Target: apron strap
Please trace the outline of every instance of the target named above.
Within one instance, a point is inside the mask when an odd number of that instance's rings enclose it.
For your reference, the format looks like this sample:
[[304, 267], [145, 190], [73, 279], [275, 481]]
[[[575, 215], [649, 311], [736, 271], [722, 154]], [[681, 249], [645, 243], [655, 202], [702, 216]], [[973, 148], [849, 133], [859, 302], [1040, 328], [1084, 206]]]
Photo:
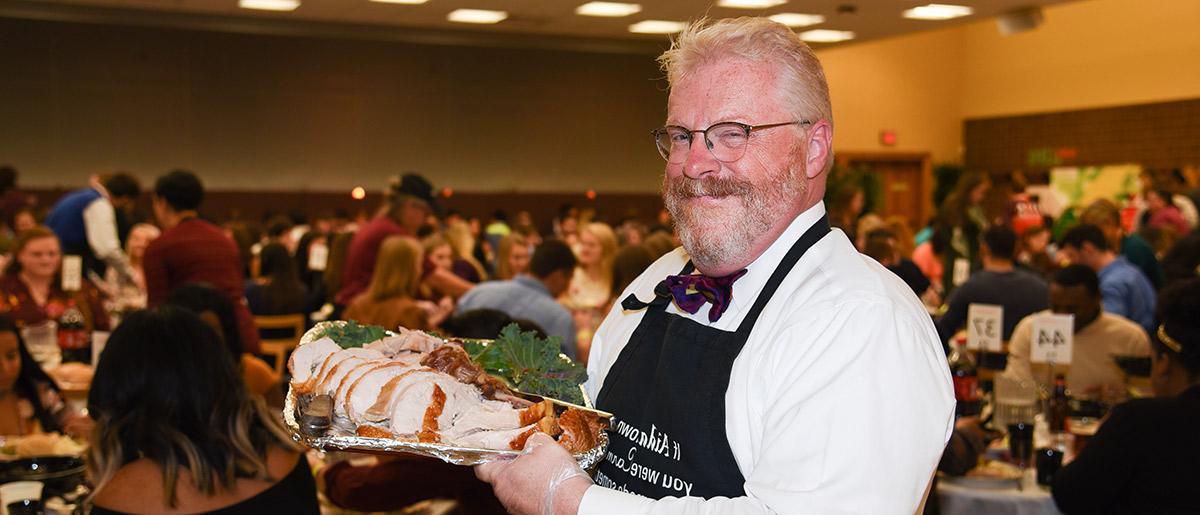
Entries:
[[739, 326], [737, 332], [746, 335], [751, 331], [763, 309], [791, 270], [808, 249], [830, 232], [827, 214], [823, 216], [805, 232], [793, 245], [785, 255], [759, 294], [755, 302]]

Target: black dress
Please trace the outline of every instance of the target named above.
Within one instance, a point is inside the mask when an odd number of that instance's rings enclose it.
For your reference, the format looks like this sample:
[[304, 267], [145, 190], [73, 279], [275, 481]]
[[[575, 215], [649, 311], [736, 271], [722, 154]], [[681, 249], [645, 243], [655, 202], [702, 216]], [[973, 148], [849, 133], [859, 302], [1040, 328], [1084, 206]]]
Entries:
[[1134, 514], [1151, 513], [1155, 514], [1200, 513], [1200, 467], [1200, 437], [1196, 436], [1200, 423], [1200, 386], [1194, 386], [1174, 398], [1138, 399], [1116, 406], [1108, 419], [1075, 460], [1057, 473], [1054, 479], [1052, 494], [1059, 509], [1067, 514], [1090, 514], [1111, 513]]
[[[318, 504], [315, 482], [306, 459], [302, 455], [289, 474], [275, 484], [256, 495], [238, 503], [206, 513], [226, 515], [252, 515], [272, 513], [283, 513], [299, 515], [318, 515], [320, 512]], [[90, 512], [94, 515], [104, 515], [125, 513], [94, 506]]]

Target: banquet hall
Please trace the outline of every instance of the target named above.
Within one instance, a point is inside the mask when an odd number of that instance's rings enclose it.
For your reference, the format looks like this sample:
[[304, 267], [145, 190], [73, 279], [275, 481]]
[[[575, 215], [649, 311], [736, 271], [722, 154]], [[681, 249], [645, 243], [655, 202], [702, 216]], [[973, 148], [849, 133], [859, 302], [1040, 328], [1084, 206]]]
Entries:
[[[578, 512], [594, 511], [622, 437], [678, 438], [635, 425], [598, 394], [608, 367], [626, 366], [605, 339], [649, 294], [679, 311], [690, 294], [716, 325], [722, 296], [740, 294], [729, 275], [670, 284], [702, 263], [671, 194], [679, 147], [729, 165], [713, 135], [732, 127], [751, 143], [783, 131], [831, 131], [829, 151], [813, 213], [917, 307], [941, 388], [954, 400], [940, 456], [930, 458], [925, 489], [902, 502], [844, 504], [818, 511], [968, 514], [1195, 513], [1200, 503], [1188, 489], [1200, 451], [1194, 438], [1152, 420], [1192, 420], [1200, 378], [1200, 340], [1194, 311], [1200, 288], [1200, 68], [1190, 65], [1200, 54], [1200, 3], [1184, 0], [673, 0], [634, 3], [552, 0], [0, 0], [0, 116], [0, 473], [0, 506], [13, 513], [520, 513], [495, 475], [469, 465], [535, 454], [530, 433], [547, 433], [578, 457], [589, 489]], [[672, 50], [693, 31], [739, 17], [765, 18], [816, 59], [833, 114], [819, 119], [679, 118], [686, 78], [672, 69]], [[429, 399], [457, 408], [459, 385], [489, 409], [519, 410], [524, 437], [478, 454], [447, 452], [459, 437]], [[424, 388], [412, 435], [397, 429], [402, 395], [383, 379], [359, 414], [350, 386], [386, 362], [412, 358], [441, 376]], [[805, 513], [801, 507], [774, 505], [734, 441], [736, 373], [753, 354], [742, 354], [726, 384], [732, 454], [754, 509], [724, 511]], [[530, 368], [549, 379], [535, 385], [496, 349], [520, 344], [550, 356]], [[572, 416], [600, 416], [587, 449], [570, 447]], [[464, 354], [465, 368], [443, 370], [431, 359], [444, 348]], [[689, 266], [680, 275], [645, 277], [680, 255]], [[326, 398], [332, 403], [312, 434], [310, 406]], [[574, 477], [549, 483], [544, 505], [551, 512], [556, 489]], [[834, 426], [811, 417], [795, 423], [827, 432]], [[322, 340], [335, 345], [314, 362], [310, 354]], [[705, 504], [676, 504], [662, 511], [695, 512]], [[850, 368], [788, 374], [859, 374]]]

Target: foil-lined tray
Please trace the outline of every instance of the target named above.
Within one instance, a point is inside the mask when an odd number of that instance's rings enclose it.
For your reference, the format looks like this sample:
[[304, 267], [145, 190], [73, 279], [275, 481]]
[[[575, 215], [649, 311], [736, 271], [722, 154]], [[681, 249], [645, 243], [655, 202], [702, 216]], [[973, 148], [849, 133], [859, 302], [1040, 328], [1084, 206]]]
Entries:
[[[308, 398], [299, 398], [289, 386], [283, 411], [284, 422], [295, 441], [307, 447], [323, 450], [337, 450], [387, 455], [396, 454], [413, 454], [437, 458], [452, 464], [470, 466], [519, 456], [524, 451], [486, 449], [454, 446], [449, 444], [429, 443], [396, 439], [360, 437], [353, 433], [353, 429], [339, 424], [336, 417], [327, 428], [301, 423]], [[607, 431], [600, 431], [596, 447], [574, 455], [581, 468], [590, 469], [604, 458], [608, 443]], [[587, 406], [580, 406], [550, 398], [544, 398], [559, 406], [591, 411], [611, 421], [611, 414], [596, 410], [591, 406], [586, 393], [583, 397]], [[326, 328], [344, 321], [319, 322], [300, 339], [299, 345], [310, 343]], [[516, 392], [521, 396], [535, 402], [545, 397]], [[486, 345], [489, 340], [455, 340], [479, 342]]]

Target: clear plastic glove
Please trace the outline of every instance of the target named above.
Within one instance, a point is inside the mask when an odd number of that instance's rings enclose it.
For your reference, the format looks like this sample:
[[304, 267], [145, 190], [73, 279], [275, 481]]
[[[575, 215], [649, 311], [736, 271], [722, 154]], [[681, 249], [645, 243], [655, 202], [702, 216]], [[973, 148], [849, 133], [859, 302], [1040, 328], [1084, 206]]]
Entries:
[[474, 467], [478, 478], [493, 485], [496, 496], [511, 513], [522, 515], [536, 515], [575, 514], [584, 492], [593, 484], [591, 478], [580, 468], [572, 455], [547, 435], [538, 433], [528, 439], [523, 454], [517, 458], [488, 463]]

